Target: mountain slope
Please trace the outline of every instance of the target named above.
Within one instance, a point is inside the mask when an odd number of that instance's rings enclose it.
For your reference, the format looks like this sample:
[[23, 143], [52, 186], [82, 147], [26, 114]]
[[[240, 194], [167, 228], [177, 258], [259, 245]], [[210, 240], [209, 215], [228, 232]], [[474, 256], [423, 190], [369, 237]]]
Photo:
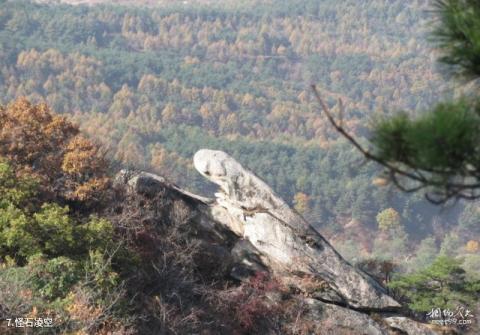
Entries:
[[[340, 96], [345, 102], [348, 111], [343, 117], [345, 126], [359, 136], [367, 136], [370, 121], [401, 108], [413, 113], [451, 94], [435, 71], [430, 50], [425, 40], [427, 1], [312, 1], [262, 2], [220, 6], [174, 6], [153, 9], [112, 6], [94, 6], [40, 5], [22, 1], [3, 2], [0, 12], [0, 101], [5, 103], [19, 96], [26, 96], [34, 101], [45, 100], [57, 112], [72, 115], [84, 130], [103, 143], [119, 164], [135, 166], [164, 174], [182, 186], [207, 193], [213, 190], [193, 171], [190, 158], [199, 148], [206, 147], [227, 151], [258, 174], [290, 204], [302, 209], [302, 213], [324, 231], [346, 256], [354, 260], [385, 255], [390, 241], [399, 247], [387, 253], [388, 257], [404, 260], [424, 240], [434, 234], [437, 252], [443, 240], [455, 240], [453, 253], [460, 253], [467, 242], [478, 237], [480, 233], [471, 222], [478, 222], [474, 206], [458, 206], [445, 213], [430, 205], [419, 195], [407, 195], [371, 184], [380, 170], [372, 164], [361, 165], [361, 157], [341, 141], [320, 112], [309, 90], [310, 83], [317, 83], [332, 106]], [[376, 221], [377, 214], [391, 207], [401, 218], [401, 233], [382, 236]]]

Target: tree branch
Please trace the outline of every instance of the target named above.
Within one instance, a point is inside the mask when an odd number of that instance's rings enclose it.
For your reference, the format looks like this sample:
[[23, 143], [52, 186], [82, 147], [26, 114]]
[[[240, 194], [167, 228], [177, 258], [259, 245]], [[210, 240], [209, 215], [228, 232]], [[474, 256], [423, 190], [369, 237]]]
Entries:
[[[442, 189], [446, 190], [443, 192], [437, 190], [436, 193], [440, 195], [439, 199], [434, 199], [432, 195], [426, 193], [426, 198], [431, 202], [435, 204], [440, 204], [445, 202], [454, 197], [466, 199], [476, 199], [480, 198], [480, 194], [475, 194], [475, 190], [480, 189], [480, 183], [457, 183], [440, 181], [427, 177], [424, 173], [439, 175], [445, 177], [451, 176], [452, 171], [439, 170], [422, 168], [415, 167], [412, 163], [406, 162], [399, 162], [412, 170], [410, 171], [401, 168], [373, 154], [362, 146], [352, 135], [348, 133], [344, 127], [342, 122], [344, 111], [343, 101], [339, 98], [339, 110], [340, 122], [336, 121], [331, 111], [321, 97], [315, 85], [311, 85], [315, 97], [322, 109], [331, 125], [367, 159], [376, 162], [388, 170], [390, 178], [397, 187], [401, 190], [408, 193], [418, 191], [427, 187], [432, 187], [438, 189]], [[398, 180], [398, 176], [401, 176], [421, 184], [419, 186], [408, 188], [402, 185]], [[476, 176], [470, 173], [462, 176], [464, 178]], [[464, 193], [470, 190], [470, 194]]]

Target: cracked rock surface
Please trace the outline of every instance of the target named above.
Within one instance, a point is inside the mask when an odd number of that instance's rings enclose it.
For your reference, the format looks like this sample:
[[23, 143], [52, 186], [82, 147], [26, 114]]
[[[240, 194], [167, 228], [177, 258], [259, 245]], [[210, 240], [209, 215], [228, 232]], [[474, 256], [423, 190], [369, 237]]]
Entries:
[[[264, 182], [224, 152], [209, 150], [199, 150], [194, 157], [194, 164], [197, 171], [221, 188], [212, 207], [223, 207], [230, 217], [225, 221], [234, 231], [252, 244], [258, 251], [263, 262], [276, 273], [283, 275], [312, 275], [324, 279], [343, 299], [345, 304], [357, 308], [386, 309], [400, 306], [394, 299], [387, 295], [384, 289], [370, 277], [356, 269], [343, 259], [339, 254], [301, 215], [291, 208]], [[211, 210], [215, 218], [215, 209]]]

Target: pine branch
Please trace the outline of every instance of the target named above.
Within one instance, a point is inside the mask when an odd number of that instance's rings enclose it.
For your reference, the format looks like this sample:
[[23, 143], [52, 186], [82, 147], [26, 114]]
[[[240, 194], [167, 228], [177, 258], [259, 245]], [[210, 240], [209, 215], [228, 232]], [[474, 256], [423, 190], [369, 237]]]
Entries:
[[[337, 122], [329, 108], [321, 97], [315, 85], [311, 86], [316, 99], [326, 116], [330, 124], [368, 160], [376, 162], [387, 169], [390, 179], [396, 187], [407, 193], [416, 192], [426, 188], [433, 188], [432, 192], [425, 195], [427, 200], [435, 204], [442, 204], [453, 198], [472, 199], [476, 199], [480, 198], [480, 182], [470, 183], [466, 182], [462, 183], [448, 181], [452, 176], [452, 171], [447, 169], [437, 169], [421, 167], [417, 167], [413, 163], [406, 161], [398, 162], [409, 169], [404, 169], [372, 153], [358, 142], [353, 135], [349, 134], [343, 126], [341, 122]], [[464, 179], [472, 177], [478, 180], [478, 169], [472, 170], [463, 170], [462, 178]], [[399, 177], [418, 183], [416, 187], [406, 187], [400, 182]], [[339, 99], [340, 115], [344, 114], [343, 100]]]

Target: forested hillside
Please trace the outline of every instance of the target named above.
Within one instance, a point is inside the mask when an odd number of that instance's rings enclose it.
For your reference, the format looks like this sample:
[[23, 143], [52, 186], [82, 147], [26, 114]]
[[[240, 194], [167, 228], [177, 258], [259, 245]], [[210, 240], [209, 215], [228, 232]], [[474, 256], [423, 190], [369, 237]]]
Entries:
[[370, 121], [399, 110], [415, 113], [454, 93], [443, 82], [435, 69], [434, 56], [426, 40], [428, 1], [331, 1], [284, 1], [251, 2], [210, 6], [195, 3], [148, 8], [103, 5], [93, 6], [46, 5], [22, 1], [0, 1], [0, 103], [4, 104], [20, 96], [26, 96], [33, 101], [45, 101], [58, 113], [71, 115], [83, 129], [103, 144], [118, 164], [134, 166], [163, 174], [185, 187], [206, 193], [206, 186], [192, 169], [190, 159], [195, 151], [203, 147], [227, 151], [266, 180], [271, 186], [330, 237], [347, 257], [356, 260], [373, 256], [401, 259], [420, 246], [410, 263], [412, 268], [428, 264], [440, 250], [450, 254], [468, 254], [466, 261], [479, 264], [478, 248], [467, 248], [467, 242], [480, 239], [478, 206], [461, 204], [443, 211], [427, 203], [420, 194], [405, 195], [383, 186], [375, 177], [380, 171], [372, 164], [362, 164], [361, 158], [332, 131], [309, 91], [309, 84], [316, 83], [332, 103], [341, 96], [348, 112], [343, 117], [344, 125], [361, 137], [367, 135]]

